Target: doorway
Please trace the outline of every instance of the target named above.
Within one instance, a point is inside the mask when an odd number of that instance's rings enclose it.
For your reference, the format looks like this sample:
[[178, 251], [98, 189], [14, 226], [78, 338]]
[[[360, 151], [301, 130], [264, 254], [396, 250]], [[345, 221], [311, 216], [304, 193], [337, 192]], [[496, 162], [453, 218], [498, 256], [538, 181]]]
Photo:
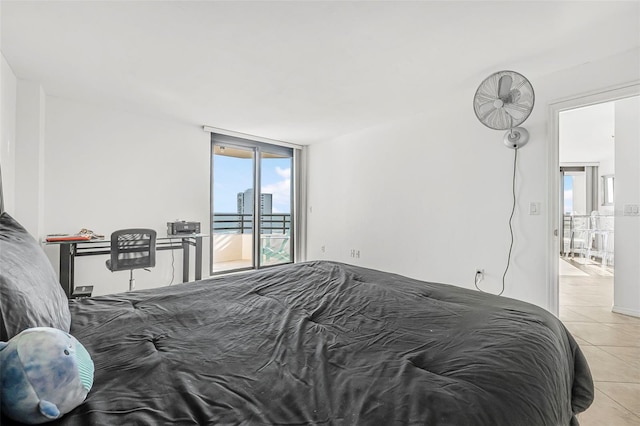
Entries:
[[615, 256], [614, 244], [615, 220], [613, 199], [615, 168], [615, 101], [561, 111], [559, 115], [559, 144], [561, 212], [562, 216], [558, 283], [559, 293], [560, 315], [565, 317], [579, 298], [576, 293], [591, 291], [598, 285], [599, 301], [609, 306], [613, 305], [614, 268]]
[[[565, 146], [563, 139], [563, 127], [572, 116], [579, 117], [581, 113], [586, 117], [593, 113], [607, 111], [615, 117], [615, 102], [631, 100], [635, 103], [640, 93], [640, 84], [635, 83], [550, 104], [551, 138], [550, 165], [555, 172], [550, 180], [550, 222], [554, 232], [550, 235], [549, 302], [550, 310], [557, 315], [559, 310], [559, 279], [560, 267], [565, 266], [562, 256], [576, 257], [587, 266], [592, 263], [602, 271], [609, 271], [612, 275], [618, 275], [616, 248], [627, 245], [614, 237], [618, 232], [615, 222], [622, 214], [621, 199], [615, 193], [618, 183], [616, 176], [616, 155], [624, 170], [628, 170], [633, 160], [615, 151], [611, 159], [596, 159], [586, 156], [592, 148], [585, 143], [591, 135], [584, 124], [575, 135], [578, 145], [588, 149], [573, 150], [582, 156], [568, 158], [561, 153]], [[598, 131], [600, 141], [607, 150], [615, 145], [615, 131], [606, 126]], [[580, 192], [579, 201], [573, 200], [565, 206], [565, 190], [570, 188], [571, 195], [577, 194], [576, 186]], [[625, 179], [625, 186], [637, 189], [639, 183], [635, 177]], [[615, 300], [623, 300], [615, 285], [613, 290], [615, 294], [612, 311], [623, 312], [615, 306]], [[577, 222], [577, 218], [586, 223], [581, 229]], [[602, 227], [605, 232], [597, 233]], [[627, 255], [626, 250], [621, 253]]]

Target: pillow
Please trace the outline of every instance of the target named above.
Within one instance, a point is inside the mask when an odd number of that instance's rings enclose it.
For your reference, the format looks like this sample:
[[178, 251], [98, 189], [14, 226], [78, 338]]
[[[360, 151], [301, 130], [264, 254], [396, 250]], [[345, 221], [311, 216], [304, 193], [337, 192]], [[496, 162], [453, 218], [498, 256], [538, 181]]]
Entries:
[[7, 341], [27, 328], [36, 327], [50, 327], [69, 332], [71, 320], [67, 297], [58, 281], [52, 266], [39, 244], [20, 224], [4, 211], [0, 216], [0, 341]]

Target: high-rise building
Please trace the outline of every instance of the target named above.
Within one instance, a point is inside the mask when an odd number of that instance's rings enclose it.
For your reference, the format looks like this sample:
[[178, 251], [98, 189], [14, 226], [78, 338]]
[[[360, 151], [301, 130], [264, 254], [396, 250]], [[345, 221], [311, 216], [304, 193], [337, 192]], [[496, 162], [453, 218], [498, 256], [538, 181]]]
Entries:
[[[237, 214], [253, 214], [253, 206], [254, 194], [253, 189], [248, 189], [243, 192], [237, 193]], [[272, 194], [261, 194], [260, 199], [260, 214], [272, 214]]]

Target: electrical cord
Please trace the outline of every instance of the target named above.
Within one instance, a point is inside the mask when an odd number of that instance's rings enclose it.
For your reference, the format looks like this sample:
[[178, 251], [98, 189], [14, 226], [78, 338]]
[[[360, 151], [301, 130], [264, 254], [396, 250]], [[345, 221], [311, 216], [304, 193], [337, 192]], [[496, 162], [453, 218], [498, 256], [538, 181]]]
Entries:
[[[174, 281], [175, 271], [175, 267], [174, 263], [175, 259], [174, 256], [174, 252], [173, 248], [170, 250], [171, 254], [171, 270], [172, 268], [171, 280], [169, 284], [170, 287], [172, 285]], [[170, 238], [170, 243], [172, 246], [174, 242], [174, 238]]]
[[516, 180], [517, 160], [518, 148], [514, 148], [514, 163], [513, 167], [512, 188], [512, 193], [513, 201], [512, 208], [509, 220], [510, 239], [510, 245], [507, 260], [507, 264], [504, 271], [502, 279], [502, 288], [498, 295], [502, 295], [505, 289], [505, 278], [510, 266], [510, 262], [511, 258], [514, 241], [514, 235], [513, 230], [512, 221], [516, 207]]
[[[512, 222], [516, 207], [516, 182], [517, 160], [518, 149], [517, 146], [514, 150], [513, 177], [512, 178], [512, 207], [509, 219], [510, 243], [506, 266], [502, 278], [502, 287], [500, 291], [497, 295], [499, 296], [503, 294], [505, 289], [505, 281], [506, 275], [509, 269], [514, 241], [514, 236]], [[474, 280], [474, 284], [477, 290], [484, 292], [478, 285], [482, 279], [483, 273], [479, 271], [476, 271]]]

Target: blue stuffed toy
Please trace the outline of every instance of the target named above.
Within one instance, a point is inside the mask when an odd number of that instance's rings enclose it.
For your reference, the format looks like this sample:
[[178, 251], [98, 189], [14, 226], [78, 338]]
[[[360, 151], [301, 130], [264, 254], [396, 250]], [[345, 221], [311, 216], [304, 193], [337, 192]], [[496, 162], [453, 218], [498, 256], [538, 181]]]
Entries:
[[25, 330], [6, 342], [0, 342], [0, 397], [2, 413], [7, 416], [22, 423], [39, 424], [56, 419], [72, 410], [84, 401], [93, 384], [94, 365], [88, 352], [74, 337], [60, 330], [46, 327], [38, 327]]

